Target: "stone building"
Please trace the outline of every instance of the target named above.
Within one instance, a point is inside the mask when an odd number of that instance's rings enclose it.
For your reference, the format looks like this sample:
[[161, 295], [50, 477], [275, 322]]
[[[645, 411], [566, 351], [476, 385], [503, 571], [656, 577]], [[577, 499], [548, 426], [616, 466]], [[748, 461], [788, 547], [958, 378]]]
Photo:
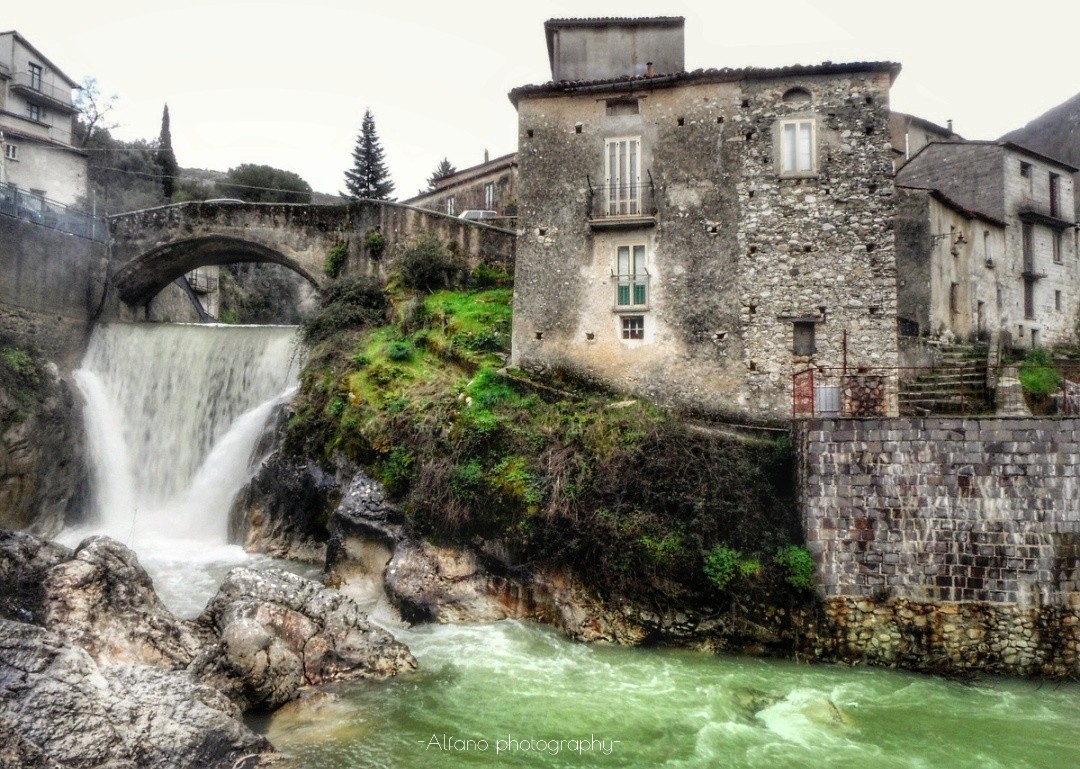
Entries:
[[898, 185], [896, 189], [897, 204], [896, 246], [898, 281], [898, 328], [902, 336], [954, 337], [959, 340], [988, 341], [994, 330], [1004, 328], [1002, 314], [1007, 288], [1001, 282], [1004, 271], [997, 269], [1005, 254], [1006, 232], [1005, 222], [956, 203], [938, 190]]
[[516, 205], [517, 171], [517, 154], [512, 152], [489, 161], [485, 151], [485, 161], [478, 165], [458, 171], [437, 181], [433, 189], [401, 202], [405, 204], [456, 216], [467, 210], [496, 211], [501, 217], [513, 216]]
[[20, 197], [21, 205], [35, 204], [46, 214], [45, 198], [67, 205], [73, 204], [87, 195], [87, 158], [72, 143], [73, 120], [77, 110], [72, 101], [72, 91], [78, 85], [16, 31], [0, 32], [0, 128], [2, 151], [0, 158], [0, 185], [13, 186], [34, 196]]
[[[1073, 167], [1010, 142], [992, 141], [945, 142], [929, 143], [896, 173], [898, 186], [935, 190], [938, 202], [948, 199], [953, 210], [965, 210], [971, 219], [926, 218], [926, 213], [901, 203], [897, 243], [901, 290], [900, 315], [917, 323], [919, 332], [937, 336], [947, 331], [964, 338], [980, 334], [1020, 349], [1075, 341], [1080, 297], [1080, 280], [1074, 214]], [[924, 291], [928, 278], [932, 284], [928, 294]], [[953, 277], [929, 278], [931, 273]], [[926, 294], [929, 301], [912, 297]], [[923, 225], [929, 232], [916, 233]]]
[[889, 122], [890, 139], [894, 154], [894, 167], [898, 169], [930, 142], [937, 141], [953, 141], [964, 139], [952, 130], [952, 120], [948, 121], [948, 126], [942, 126], [920, 117], [895, 111], [890, 113]]
[[[564, 22], [547, 23], [553, 82], [516, 88], [509, 95], [519, 114], [519, 212], [512, 348], [514, 365], [533, 370], [565, 369], [677, 407], [764, 421], [778, 421], [791, 416], [793, 374], [812, 367], [832, 372], [897, 366], [893, 172], [889, 133], [889, 91], [900, 65], [884, 62], [683, 71], [681, 20], [642, 20], [623, 60], [605, 59], [598, 69], [566, 59], [592, 47], [551, 42]], [[632, 28], [636, 20], [592, 21], [574, 33], [610, 41], [609, 27]], [[896, 404], [891, 390], [874, 411], [892, 414]]]

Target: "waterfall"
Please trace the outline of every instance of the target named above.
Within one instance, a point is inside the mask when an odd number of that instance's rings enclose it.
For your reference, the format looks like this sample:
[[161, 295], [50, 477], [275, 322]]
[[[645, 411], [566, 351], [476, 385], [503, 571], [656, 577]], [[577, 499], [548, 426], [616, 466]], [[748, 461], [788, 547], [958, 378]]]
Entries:
[[227, 546], [228, 516], [235, 497], [252, 476], [260, 458], [252, 456], [273, 410], [295, 392], [297, 376], [295, 327], [162, 324], [112, 324], [96, 328], [75, 380], [86, 401], [85, 421], [91, 476], [91, 501], [85, 525], [63, 533], [60, 539], [73, 543], [90, 533], [107, 534], [134, 548], [162, 590], [161, 580], [213, 583], [214, 574], [191, 574], [182, 566], [193, 562], [229, 564], [245, 559], [241, 548]]

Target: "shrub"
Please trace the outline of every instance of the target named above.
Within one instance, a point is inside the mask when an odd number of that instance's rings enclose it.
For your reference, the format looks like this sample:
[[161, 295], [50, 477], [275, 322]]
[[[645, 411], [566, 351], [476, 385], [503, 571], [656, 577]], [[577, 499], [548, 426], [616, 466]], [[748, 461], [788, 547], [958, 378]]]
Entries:
[[404, 362], [409, 361], [414, 357], [415, 349], [409, 341], [405, 340], [398, 340], [388, 343], [386, 350], [386, 357], [390, 360], [396, 362]]
[[741, 555], [738, 550], [722, 545], [718, 545], [704, 554], [704, 570], [707, 577], [717, 589], [724, 589], [737, 574]]
[[420, 291], [431, 291], [449, 284], [449, 272], [454, 269], [452, 257], [435, 236], [428, 234], [415, 240], [402, 253], [399, 263], [399, 275], [400, 283], [403, 287]]
[[789, 544], [778, 549], [774, 561], [784, 570], [786, 582], [799, 589], [812, 590], [815, 567], [811, 554], [805, 547]]
[[325, 270], [327, 275], [332, 278], [337, 278], [347, 259], [348, 255], [348, 246], [343, 243], [339, 243], [330, 248], [327, 254]]
[[357, 329], [384, 322], [387, 302], [381, 285], [376, 279], [364, 276], [358, 278], [334, 280], [322, 289], [318, 309], [301, 323], [301, 333], [305, 343], [312, 344], [328, 338], [340, 331], [352, 328]]
[[1047, 394], [1059, 390], [1062, 385], [1062, 375], [1057, 369], [1052, 358], [1044, 348], [1036, 348], [1028, 352], [1020, 367], [1019, 375], [1024, 391], [1033, 394]]
[[372, 229], [368, 232], [365, 239], [365, 244], [367, 251], [371, 258], [375, 259], [379, 259], [385, 250], [386, 242], [384, 236], [377, 230]]

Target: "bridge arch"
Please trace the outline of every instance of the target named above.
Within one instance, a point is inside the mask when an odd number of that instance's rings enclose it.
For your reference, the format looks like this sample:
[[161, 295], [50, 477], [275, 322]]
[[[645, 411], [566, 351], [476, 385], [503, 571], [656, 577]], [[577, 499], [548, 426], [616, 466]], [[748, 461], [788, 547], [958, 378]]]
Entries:
[[121, 300], [132, 306], [145, 305], [174, 280], [199, 267], [244, 262], [273, 263], [280, 264], [299, 274], [316, 287], [321, 285], [320, 279], [298, 261], [276, 249], [241, 237], [217, 234], [175, 240], [155, 247], [131, 259], [112, 278]]

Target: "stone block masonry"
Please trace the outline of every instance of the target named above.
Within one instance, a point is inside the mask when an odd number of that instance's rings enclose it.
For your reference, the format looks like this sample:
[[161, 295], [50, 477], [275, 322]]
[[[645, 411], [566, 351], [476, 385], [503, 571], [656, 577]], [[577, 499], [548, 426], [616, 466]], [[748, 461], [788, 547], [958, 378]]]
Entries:
[[819, 656], [931, 670], [971, 670], [1063, 676], [1080, 674], [1077, 653], [1080, 600], [1080, 420], [1056, 418], [929, 418], [808, 420], [794, 428], [799, 457], [799, 492], [807, 543], [817, 562], [817, 584], [825, 599], [825, 617], [814, 645]]

